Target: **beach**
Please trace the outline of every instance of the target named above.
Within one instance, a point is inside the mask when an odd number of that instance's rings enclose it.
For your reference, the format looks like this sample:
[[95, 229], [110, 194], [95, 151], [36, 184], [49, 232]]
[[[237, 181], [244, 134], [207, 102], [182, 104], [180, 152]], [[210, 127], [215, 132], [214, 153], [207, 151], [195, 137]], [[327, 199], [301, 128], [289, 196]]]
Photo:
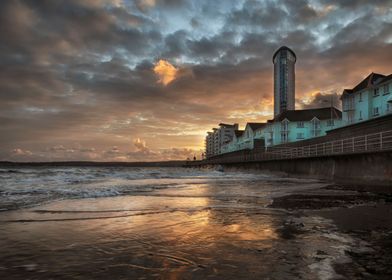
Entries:
[[391, 216], [390, 192], [388, 188], [380, 189], [340, 186], [323, 181], [259, 172], [226, 172], [187, 168], [151, 168], [58, 167], [54, 168], [1, 168], [0, 231], [0, 278], [6, 279], [242, 279], [391, 279]]

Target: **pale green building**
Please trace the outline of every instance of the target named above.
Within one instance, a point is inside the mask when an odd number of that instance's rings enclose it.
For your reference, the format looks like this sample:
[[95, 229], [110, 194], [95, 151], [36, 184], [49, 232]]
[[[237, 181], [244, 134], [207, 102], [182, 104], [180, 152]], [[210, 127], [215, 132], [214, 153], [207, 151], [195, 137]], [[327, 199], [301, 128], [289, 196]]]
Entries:
[[387, 76], [375, 73], [372, 73], [352, 89], [345, 89], [343, 92], [341, 97], [343, 110], [343, 120], [345, 124], [351, 124], [375, 118], [392, 113], [392, 74]]
[[239, 130], [235, 131], [235, 134], [233, 138], [229, 143], [225, 144], [222, 148], [222, 153], [226, 153], [236, 151], [248, 149], [254, 149], [255, 145], [255, 141], [264, 139], [264, 130], [268, 124], [264, 123], [247, 123], [245, 129], [246, 130]]
[[285, 111], [276, 116], [273, 120], [268, 121], [266, 129], [264, 130], [266, 147], [292, 142], [299, 141], [307, 139], [326, 135], [326, 131], [337, 128], [343, 125], [342, 118], [342, 112], [336, 108], [332, 107], [326, 107], [328, 108], [323, 108], [300, 110], [293, 110]]

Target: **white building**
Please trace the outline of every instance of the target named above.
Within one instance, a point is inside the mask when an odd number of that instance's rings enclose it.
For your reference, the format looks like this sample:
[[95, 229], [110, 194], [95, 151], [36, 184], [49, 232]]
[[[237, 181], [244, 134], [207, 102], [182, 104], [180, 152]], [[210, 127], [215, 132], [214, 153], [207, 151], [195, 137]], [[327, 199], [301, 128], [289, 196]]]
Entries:
[[343, 125], [342, 118], [342, 112], [336, 108], [332, 107], [328, 107], [326, 108], [322, 108], [302, 110], [292, 110], [283, 112], [277, 116], [272, 120], [268, 121], [268, 126], [264, 129], [265, 137], [265, 146], [271, 146], [292, 142], [299, 141], [307, 139], [326, 135], [326, 131], [337, 128]]
[[286, 110], [295, 110], [295, 70], [296, 56], [294, 52], [289, 48], [285, 46], [282, 46], [275, 52], [273, 56], [274, 72], [274, 117]]
[[347, 124], [356, 123], [392, 113], [392, 74], [387, 76], [375, 73], [372, 73], [352, 89], [345, 89], [343, 92], [341, 97], [343, 110], [343, 121]]
[[255, 143], [260, 143], [261, 139], [264, 144], [264, 130], [267, 124], [265, 123], [247, 123], [245, 129], [246, 130], [236, 130], [235, 135], [231, 141], [222, 146], [221, 153], [225, 153], [242, 150], [247, 149], [255, 149]]
[[235, 130], [235, 133], [232, 140], [222, 146], [221, 151], [222, 153], [226, 153], [236, 151], [240, 149], [241, 148], [239, 148], [242, 142], [242, 136], [244, 132], [244, 130]]
[[235, 134], [235, 131], [238, 130], [238, 124], [234, 124], [232, 125], [228, 124], [220, 123], [218, 128], [213, 128], [212, 132], [207, 132], [207, 135], [205, 140], [206, 156], [208, 158], [217, 155], [221, 154], [222, 150], [222, 146], [223, 146], [228, 143], [232, 140]]

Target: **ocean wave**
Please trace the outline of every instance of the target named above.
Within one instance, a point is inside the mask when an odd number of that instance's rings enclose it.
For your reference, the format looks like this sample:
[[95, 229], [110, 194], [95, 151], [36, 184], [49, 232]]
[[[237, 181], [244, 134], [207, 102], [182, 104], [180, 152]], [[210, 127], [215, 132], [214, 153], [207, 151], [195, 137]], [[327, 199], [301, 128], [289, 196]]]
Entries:
[[196, 188], [201, 187], [205, 184], [213, 184], [222, 188], [221, 194], [231, 186], [240, 184], [246, 186], [261, 185], [266, 188], [271, 186], [275, 189], [280, 189], [280, 185], [290, 186], [314, 183], [316, 180], [288, 178], [262, 173], [230, 173], [213, 170], [204, 170], [181, 168], [117, 168], [85, 167], [41, 168], [26, 168], [0, 169], [1, 180], [0, 185], [0, 210], [22, 208], [59, 199], [75, 199], [109, 197], [128, 195], [160, 195], [159, 191], [172, 188]]

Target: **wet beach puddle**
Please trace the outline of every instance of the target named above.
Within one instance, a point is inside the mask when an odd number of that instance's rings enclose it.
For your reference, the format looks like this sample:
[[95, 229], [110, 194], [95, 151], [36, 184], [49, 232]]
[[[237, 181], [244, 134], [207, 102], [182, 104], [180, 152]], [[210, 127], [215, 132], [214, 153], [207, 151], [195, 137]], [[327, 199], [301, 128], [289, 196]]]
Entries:
[[[298, 231], [289, 228], [291, 224], [296, 228], [300, 223], [283, 211], [269, 209], [255, 205], [240, 205], [230, 200], [216, 203], [215, 199], [202, 197], [125, 196], [121, 197], [60, 201], [25, 210], [11, 211], [2, 215], [0, 233], [2, 237], [0, 244], [2, 249], [0, 275], [2, 279], [23, 279], [30, 277], [43, 279], [53, 277], [57, 279], [82, 278], [107, 279], [108, 277], [134, 279], [258, 279], [262, 278], [277, 279], [296, 279], [301, 277], [307, 279], [321, 275], [320, 279], [328, 279], [333, 273], [328, 255], [332, 255], [342, 249], [331, 249], [331, 244], [336, 245], [336, 241], [325, 235], [330, 229], [326, 221], [307, 219], [305, 228], [300, 227]], [[310, 229], [315, 226], [319, 227], [316, 233]], [[325, 232], [319, 230], [324, 227]]]
[[353, 245], [353, 241], [335, 231], [333, 225], [327, 220], [310, 216], [296, 216], [286, 211], [266, 208], [272, 197], [300, 190], [314, 190], [324, 185], [313, 181], [272, 178], [264, 180], [255, 179], [238, 180], [233, 177], [228, 179], [179, 181], [170, 187], [164, 186], [122, 189], [123, 195], [108, 197], [73, 199], [65, 198], [36, 207], [0, 212], [0, 279], [109, 279], [329, 279], [336, 276], [332, 266], [333, 262], [349, 261], [344, 258], [344, 250]]

